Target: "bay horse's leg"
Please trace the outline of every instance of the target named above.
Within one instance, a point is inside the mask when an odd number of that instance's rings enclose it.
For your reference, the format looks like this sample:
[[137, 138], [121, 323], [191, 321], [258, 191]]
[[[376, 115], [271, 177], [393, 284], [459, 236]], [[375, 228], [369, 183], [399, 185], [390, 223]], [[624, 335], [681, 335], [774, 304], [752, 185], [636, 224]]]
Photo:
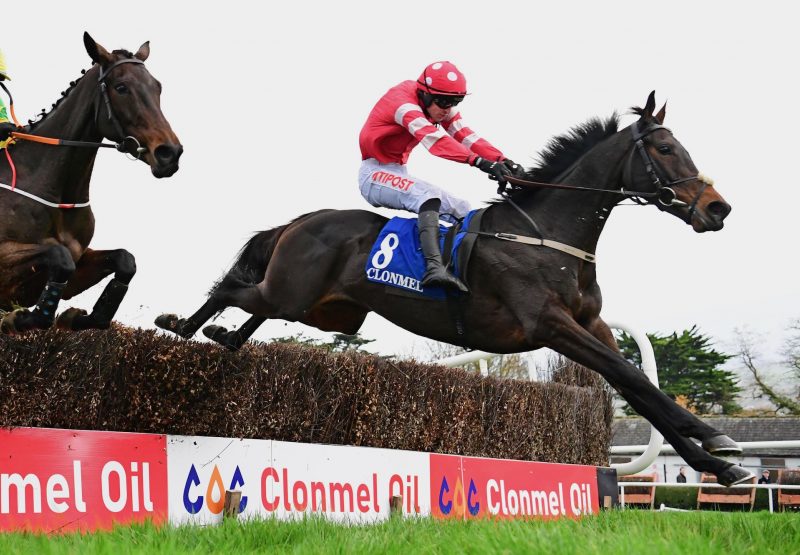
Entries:
[[[568, 358], [600, 373], [623, 397], [636, 411], [658, 429], [681, 457], [695, 470], [713, 473], [721, 484], [728, 486], [740, 483], [750, 478], [752, 474], [741, 467], [712, 456], [682, 434], [678, 428], [695, 418], [652, 384], [641, 371], [621, 357], [615, 350], [583, 328], [565, 312], [548, 314], [548, 323], [551, 335], [546, 345]], [[604, 324], [597, 323], [592, 325], [597, 333], [609, 341]]]
[[44, 268], [47, 272], [47, 282], [32, 311], [21, 308], [12, 311], [5, 315], [0, 323], [0, 330], [4, 333], [23, 332], [37, 328], [44, 329], [51, 327], [54, 321], [57, 308], [68, 282], [75, 271], [75, 264], [69, 250], [61, 244], [50, 245], [14, 244], [6, 242], [3, 246], [1, 270], [5, 274], [1, 279], [4, 283], [30, 279], [31, 273]]
[[159, 328], [172, 332], [186, 339], [191, 338], [201, 326], [218, 312], [229, 306], [220, 302], [219, 298], [212, 293], [204, 304], [193, 314], [187, 318], [181, 318], [176, 314], [169, 313], [160, 315], [156, 318], [155, 323]]
[[203, 334], [210, 339], [222, 345], [231, 350], [236, 351], [248, 340], [261, 324], [262, 324], [268, 319], [262, 316], [252, 316], [237, 330], [228, 331], [224, 327], [215, 325], [206, 326], [203, 330]]
[[[703, 448], [710, 453], [720, 455], [736, 455], [742, 453], [741, 449], [734, 441], [711, 426], [705, 423], [687, 410], [675, 404], [678, 410], [670, 417], [673, 425], [682, 436], [695, 438], [701, 440]], [[601, 318], [597, 318], [588, 328], [588, 332], [619, 354], [619, 348], [610, 328]]]
[[87, 249], [79, 260], [74, 273], [64, 292], [64, 299], [68, 299], [95, 285], [110, 274], [114, 275], [93, 307], [92, 312], [88, 314], [82, 309], [72, 308], [65, 311], [58, 317], [56, 324], [59, 328], [75, 330], [96, 329], [107, 329], [118, 309], [136, 272], [135, 257], [125, 249], [105, 250]]

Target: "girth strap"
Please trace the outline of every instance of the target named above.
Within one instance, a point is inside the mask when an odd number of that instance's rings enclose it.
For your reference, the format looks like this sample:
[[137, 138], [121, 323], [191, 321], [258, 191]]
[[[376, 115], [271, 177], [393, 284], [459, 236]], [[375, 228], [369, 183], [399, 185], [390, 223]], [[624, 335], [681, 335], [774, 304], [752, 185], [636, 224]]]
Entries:
[[497, 233], [474, 231], [468, 231], [468, 233], [472, 233], [483, 236], [491, 237], [502, 240], [537, 246], [543, 246], [560, 251], [590, 263], [596, 263], [596, 255], [557, 241], [547, 239], [535, 238], [508, 233]]

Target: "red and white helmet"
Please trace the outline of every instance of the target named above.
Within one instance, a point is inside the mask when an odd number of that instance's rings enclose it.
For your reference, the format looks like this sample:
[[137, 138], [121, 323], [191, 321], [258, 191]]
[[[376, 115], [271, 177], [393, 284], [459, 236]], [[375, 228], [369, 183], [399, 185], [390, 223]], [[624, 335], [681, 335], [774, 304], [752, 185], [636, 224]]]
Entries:
[[444, 95], [463, 96], [467, 94], [466, 80], [464, 76], [456, 66], [449, 61], [433, 62], [425, 68], [417, 81], [418, 90], [434, 95]]

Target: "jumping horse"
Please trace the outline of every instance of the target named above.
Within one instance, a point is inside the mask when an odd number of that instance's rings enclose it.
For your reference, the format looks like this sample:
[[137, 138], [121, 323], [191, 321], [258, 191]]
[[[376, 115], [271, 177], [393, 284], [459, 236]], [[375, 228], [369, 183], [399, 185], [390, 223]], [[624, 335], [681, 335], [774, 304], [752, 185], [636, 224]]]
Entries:
[[625, 198], [652, 205], [685, 221], [698, 233], [720, 230], [731, 208], [696, 167], [686, 150], [663, 124], [666, 106], [654, 115], [655, 95], [651, 93], [644, 108], [632, 108], [639, 120], [620, 131], [617, 114], [603, 121], [596, 118], [551, 141], [538, 168], [528, 169], [522, 179], [509, 179], [518, 186], [484, 210], [466, 277], [471, 293], [459, 299], [462, 326], [456, 326], [446, 303], [395, 295], [384, 285], [367, 281], [364, 270], [370, 250], [386, 219], [372, 212], [324, 210], [304, 215], [286, 225], [256, 234], [244, 247], [230, 271], [214, 286], [206, 303], [188, 319], [163, 313], [155, 324], [188, 339], [210, 318], [230, 305], [254, 315], [237, 331], [208, 325], [203, 333], [230, 348], [237, 349], [268, 317], [300, 322], [325, 330], [354, 334], [372, 310], [407, 330], [432, 339], [496, 353], [526, 352], [546, 346], [601, 374], [637, 412], [651, 422], [694, 469], [715, 474], [721, 484], [731, 486], [751, 478], [751, 472], [714, 456], [741, 453], [739, 445], [683, 408], [650, 383], [643, 373], [621, 357], [611, 330], [601, 318], [601, 293], [596, 279], [595, 248], [611, 210]]
[[[66, 90], [50, 112], [12, 136], [15, 140], [0, 157], [0, 313], [3, 317], [0, 327], [4, 333], [19, 333], [38, 328], [49, 328], [54, 322], [61, 328], [76, 330], [108, 328], [136, 271], [135, 258], [126, 249], [96, 250], [88, 248], [94, 232], [95, 219], [88, 201], [91, 175], [98, 149], [109, 144], [101, 142], [104, 138], [116, 142], [118, 149], [136, 157], [149, 165], [155, 178], [169, 177], [177, 171], [183, 148], [160, 109], [161, 85], [143, 65], [149, 54], [149, 43], [144, 43], [135, 54], [125, 50], [108, 51], [84, 33], [84, 46], [95, 64]], [[90, 313], [73, 307], [54, 318], [60, 299], [70, 299], [110, 275], [114, 274]]]

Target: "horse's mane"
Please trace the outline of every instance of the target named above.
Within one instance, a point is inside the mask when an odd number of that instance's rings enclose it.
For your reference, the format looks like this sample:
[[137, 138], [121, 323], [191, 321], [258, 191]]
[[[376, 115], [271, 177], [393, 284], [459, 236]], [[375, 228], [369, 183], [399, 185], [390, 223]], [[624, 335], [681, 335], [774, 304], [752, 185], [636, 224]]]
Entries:
[[[83, 69], [80, 76], [75, 80], [70, 82], [68, 88], [60, 93], [62, 94], [57, 101], [53, 103], [49, 111], [42, 110], [37, 116], [37, 119], [28, 119], [29, 130], [33, 130], [48, 116], [52, 113], [85, 76], [88, 71], [89, 70]], [[127, 50], [123, 49], [113, 50], [112, 54], [118, 55], [120, 59], [123, 58], [130, 58], [134, 57], [134, 54]]]
[[[555, 181], [575, 163], [578, 159], [595, 146], [618, 131], [619, 123], [619, 117], [616, 112], [606, 119], [593, 118], [572, 128], [564, 134], [553, 137], [538, 155], [539, 161], [537, 165], [526, 170], [525, 179], [533, 181], [550, 183]], [[526, 189], [522, 188], [510, 193], [514, 200], [537, 193], [537, 189]]]

